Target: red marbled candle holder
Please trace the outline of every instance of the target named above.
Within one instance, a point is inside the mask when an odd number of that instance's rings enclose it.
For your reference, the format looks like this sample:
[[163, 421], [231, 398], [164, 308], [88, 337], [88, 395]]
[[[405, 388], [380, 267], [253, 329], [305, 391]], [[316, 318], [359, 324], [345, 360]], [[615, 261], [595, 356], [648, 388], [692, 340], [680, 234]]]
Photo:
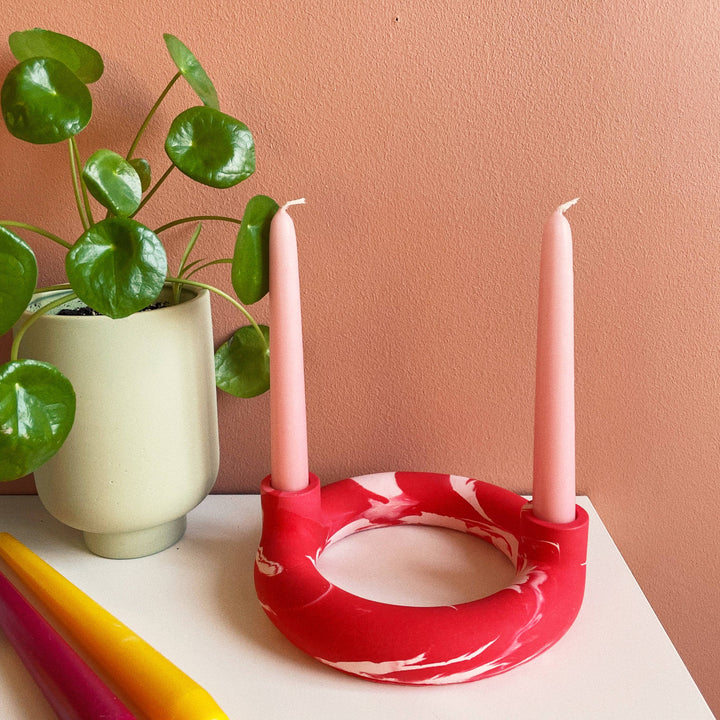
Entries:
[[[502, 673], [534, 658], [558, 641], [574, 622], [584, 596], [588, 514], [578, 506], [575, 521], [565, 524], [548, 523], [533, 517], [531, 503], [514, 493], [476, 479], [430, 473], [397, 472], [346, 479], [321, 488], [318, 478], [312, 474], [307, 488], [296, 493], [273, 490], [268, 476], [262, 483], [263, 530], [255, 564], [255, 584], [258, 597], [269, 618], [292, 643], [325, 664], [366, 679], [412, 685], [429, 685], [467, 682]], [[513, 583], [493, 594], [470, 602], [444, 606], [421, 607], [390, 604], [359, 597], [332, 584], [318, 571], [317, 559], [329, 545], [359, 531], [403, 524], [418, 524], [460, 530], [487, 541], [506, 555], [517, 569]]]

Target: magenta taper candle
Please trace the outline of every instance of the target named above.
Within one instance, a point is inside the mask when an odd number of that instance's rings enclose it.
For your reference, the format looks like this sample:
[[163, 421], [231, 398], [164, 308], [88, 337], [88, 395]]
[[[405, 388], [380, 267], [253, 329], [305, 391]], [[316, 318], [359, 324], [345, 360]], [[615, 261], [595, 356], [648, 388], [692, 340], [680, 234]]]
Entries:
[[65, 720], [135, 720], [136, 718], [95, 673], [34, 607], [30, 605], [4, 574], [0, 573], [0, 626], [38, 686], [50, 704], [58, 718]]
[[280, 491], [298, 491], [307, 487], [309, 480], [302, 330], [297, 244], [294, 224], [286, 209], [291, 205], [303, 203], [304, 199], [287, 203], [277, 211], [271, 222], [269, 246], [270, 343], [271, 464], [271, 486]]
[[574, 200], [559, 207], [547, 220], [543, 229], [541, 253], [537, 331], [533, 487], [533, 514], [541, 520], [558, 523], [573, 522], [576, 513], [574, 367], [573, 253], [571, 228], [563, 213], [578, 200]]

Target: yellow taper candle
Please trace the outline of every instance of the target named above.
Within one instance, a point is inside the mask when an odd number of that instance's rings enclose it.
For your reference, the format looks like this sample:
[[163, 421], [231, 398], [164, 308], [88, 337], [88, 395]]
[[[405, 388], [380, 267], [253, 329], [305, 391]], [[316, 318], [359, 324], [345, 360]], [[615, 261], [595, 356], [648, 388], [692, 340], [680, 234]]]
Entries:
[[228, 720], [227, 716], [204, 689], [167, 659], [25, 546], [8, 533], [0, 533], [0, 555], [23, 582], [47, 608], [88, 655], [114, 682], [119, 690], [152, 720]]

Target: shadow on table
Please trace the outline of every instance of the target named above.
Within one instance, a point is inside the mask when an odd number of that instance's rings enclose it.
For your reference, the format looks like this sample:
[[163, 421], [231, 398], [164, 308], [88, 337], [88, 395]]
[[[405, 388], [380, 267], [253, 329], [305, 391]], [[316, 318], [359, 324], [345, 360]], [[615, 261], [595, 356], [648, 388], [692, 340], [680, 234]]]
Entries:
[[205, 557], [212, 558], [215, 565], [214, 575], [217, 579], [217, 598], [220, 611], [228, 625], [228, 632], [238, 635], [240, 641], [256, 647], [255, 653], [268, 653], [276, 660], [305, 665], [308, 669], [315, 668], [317, 672], [336, 674], [336, 672], [308, 656], [293, 645], [278, 631], [263, 611], [255, 592], [254, 583], [254, 562], [261, 531], [261, 519], [259, 515], [251, 522], [238, 523], [226, 537], [205, 537], [199, 540], [205, 547], [202, 551]]

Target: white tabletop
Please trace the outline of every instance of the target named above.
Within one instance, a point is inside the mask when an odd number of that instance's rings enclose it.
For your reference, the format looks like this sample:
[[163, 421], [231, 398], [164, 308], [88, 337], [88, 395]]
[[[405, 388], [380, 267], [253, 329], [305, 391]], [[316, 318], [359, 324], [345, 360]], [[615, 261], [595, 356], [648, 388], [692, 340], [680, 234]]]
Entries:
[[[303, 655], [274, 628], [258, 605], [253, 589], [253, 563], [261, 522], [259, 495], [210, 496], [190, 514], [187, 535], [175, 546], [154, 556], [135, 560], [106, 560], [85, 551], [78, 533], [51, 519], [34, 496], [0, 496], [0, 530], [10, 532], [206, 688], [232, 720], [279, 720], [432, 719], [573, 720], [647, 718], [690, 720], [713, 716], [588, 499], [578, 499], [590, 515], [586, 600], [573, 627], [555, 646], [534, 660], [503, 675], [464, 685], [419, 688], [374, 683], [339, 673]], [[506, 561], [483, 542], [458, 533], [430, 528], [393, 528], [354, 535], [328, 551], [323, 561], [324, 574], [346, 589], [381, 600], [420, 604], [462, 601], [506, 583]], [[4, 636], [0, 633], [0, 717], [4, 720], [52, 720], [56, 718]], [[440, 564], [439, 545], [454, 547], [458, 565], [449, 568]], [[468, 567], [479, 558], [487, 560], [486, 579], [469, 578]], [[367, 558], [383, 559], [379, 572], [367, 573]], [[0, 568], [13, 580], [12, 574], [0, 561]]]

